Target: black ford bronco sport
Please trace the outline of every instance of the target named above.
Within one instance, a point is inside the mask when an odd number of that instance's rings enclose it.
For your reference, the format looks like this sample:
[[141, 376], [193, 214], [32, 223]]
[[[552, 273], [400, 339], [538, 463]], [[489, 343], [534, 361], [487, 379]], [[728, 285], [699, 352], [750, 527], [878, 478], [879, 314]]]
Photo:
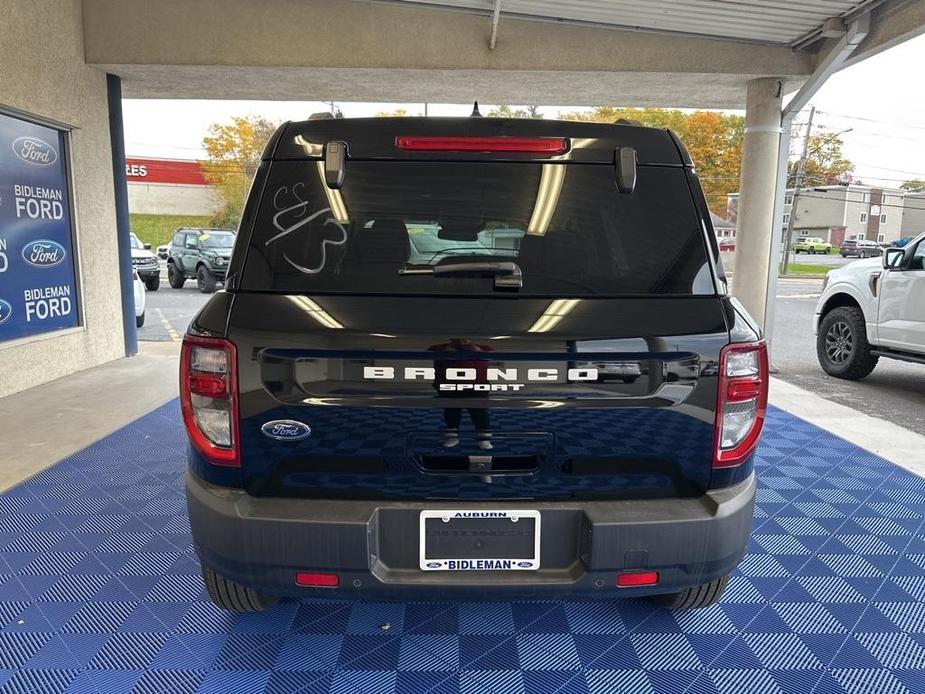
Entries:
[[240, 611], [265, 609], [282, 596], [369, 598], [577, 596], [608, 598], [662, 595], [678, 610], [715, 602], [743, 554], [751, 528], [755, 490], [752, 459], [765, 418], [768, 380], [766, 349], [758, 329], [727, 289], [707, 208], [689, 156], [671, 132], [643, 127], [534, 120], [397, 118], [309, 121], [282, 125], [268, 144], [244, 211], [224, 290], [213, 296], [191, 324], [182, 348], [181, 404], [190, 441], [187, 495], [191, 527], [209, 594], [219, 606]]

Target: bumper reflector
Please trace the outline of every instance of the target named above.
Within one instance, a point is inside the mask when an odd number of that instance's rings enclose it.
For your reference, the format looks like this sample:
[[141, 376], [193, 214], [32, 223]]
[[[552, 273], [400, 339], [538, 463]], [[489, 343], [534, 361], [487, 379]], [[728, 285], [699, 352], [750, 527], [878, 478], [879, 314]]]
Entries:
[[296, 585], [303, 587], [339, 587], [339, 578], [337, 574], [319, 573], [300, 572], [296, 574], [295, 581]]
[[659, 574], [655, 571], [640, 571], [636, 572], [624, 572], [617, 575], [615, 584], [619, 587], [634, 587], [656, 585], [659, 580]]

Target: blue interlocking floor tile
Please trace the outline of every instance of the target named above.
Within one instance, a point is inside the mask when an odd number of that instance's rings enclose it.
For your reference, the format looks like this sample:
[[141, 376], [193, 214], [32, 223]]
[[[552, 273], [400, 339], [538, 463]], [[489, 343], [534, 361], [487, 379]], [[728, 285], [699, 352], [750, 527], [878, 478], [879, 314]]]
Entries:
[[211, 606], [201, 583], [184, 508], [182, 477], [186, 442], [174, 401], [0, 495], [0, 694], [68, 693], [373, 694], [614, 694], [619, 692], [705, 694], [919, 694], [925, 690], [925, 481], [785, 413], [772, 408], [756, 464], [759, 480], [754, 532], [745, 557], [719, 604], [705, 610], [675, 614], [647, 601], [372, 602], [284, 601], [264, 614], [232, 615]]

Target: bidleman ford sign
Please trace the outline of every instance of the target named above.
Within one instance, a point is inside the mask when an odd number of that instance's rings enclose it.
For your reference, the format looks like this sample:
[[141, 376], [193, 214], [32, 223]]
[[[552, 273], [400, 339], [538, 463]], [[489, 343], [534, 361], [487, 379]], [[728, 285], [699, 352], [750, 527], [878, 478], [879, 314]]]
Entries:
[[72, 227], [63, 134], [57, 130], [0, 113], [0, 342], [78, 326], [79, 320]]

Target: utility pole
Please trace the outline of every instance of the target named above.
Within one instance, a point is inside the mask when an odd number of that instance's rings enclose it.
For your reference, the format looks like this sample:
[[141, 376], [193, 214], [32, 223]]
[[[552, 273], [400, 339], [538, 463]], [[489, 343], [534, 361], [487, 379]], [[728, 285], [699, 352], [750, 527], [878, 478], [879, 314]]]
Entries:
[[[803, 149], [798, 165], [794, 182], [794, 190], [789, 218], [784, 240], [783, 255], [784, 259], [780, 274], [787, 275], [789, 268], [791, 252], [791, 246], [798, 201], [800, 190], [805, 172], [806, 161], [808, 156], [811, 135], [815, 110], [815, 106], [812, 106], [809, 113]], [[779, 220], [774, 220], [775, 225]]]

